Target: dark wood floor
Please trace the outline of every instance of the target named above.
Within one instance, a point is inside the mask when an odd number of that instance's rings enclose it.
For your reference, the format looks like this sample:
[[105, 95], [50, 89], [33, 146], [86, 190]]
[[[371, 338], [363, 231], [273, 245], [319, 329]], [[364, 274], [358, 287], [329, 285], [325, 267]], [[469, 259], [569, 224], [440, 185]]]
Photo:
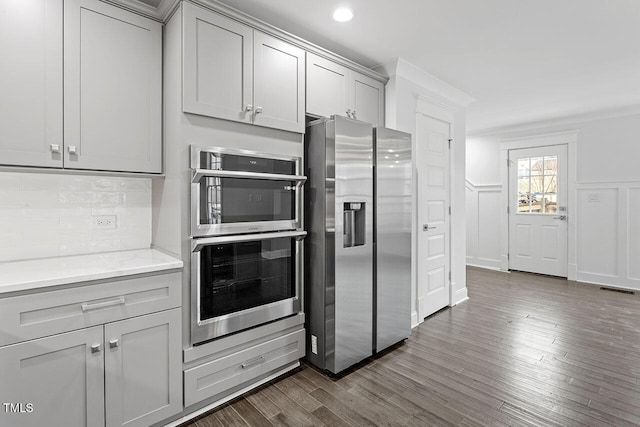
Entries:
[[520, 273], [509, 274], [470, 268], [468, 272], [469, 301], [435, 314], [415, 329], [406, 343], [337, 380], [328, 378], [307, 366], [187, 425], [193, 427], [226, 426], [314, 425], [341, 426], [377, 425], [384, 426], [494, 425], [563, 426], [608, 425], [623, 426], [640, 425], [640, 296], [601, 290], [595, 286], [578, 284], [559, 279]]

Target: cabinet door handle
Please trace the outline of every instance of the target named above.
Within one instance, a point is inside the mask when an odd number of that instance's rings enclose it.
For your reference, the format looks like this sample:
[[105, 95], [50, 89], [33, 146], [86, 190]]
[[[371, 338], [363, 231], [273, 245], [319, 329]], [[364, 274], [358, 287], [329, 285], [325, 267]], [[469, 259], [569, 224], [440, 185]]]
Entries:
[[351, 114], [351, 109], [347, 109], [346, 112], [346, 113], [349, 118], [353, 117], [351, 116], [352, 112]]
[[101, 351], [101, 344], [95, 344], [90, 347], [91, 353], [97, 353]]
[[119, 299], [113, 300], [96, 303], [91, 304], [85, 303], [80, 306], [83, 312], [89, 311], [97, 309], [120, 305], [125, 305], [125, 297], [120, 297]]
[[253, 109], [253, 105], [251, 104], [247, 104], [246, 108], [245, 106], [245, 111], [247, 112], [251, 112]]
[[70, 145], [68, 148], [69, 155], [70, 154], [77, 154], [77, 147], [73, 145]]
[[258, 106], [257, 108], [256, 106], [255, 113], [256, 115], [262, 113], [263, 109], [262, 107]]
[[119, 339], [113, 339], [109, 341], [109, 348], [111, 348], [111, 349], [119, 347]]
[[254, 359], [250, 360], [246, 362], [241, 365], [242, 369], [245, 369], [252, 366], [263, 363], [265, 360], [264, 356], [261, 355]]
[[50, 148], [51, 152], [56, 153], [60, 153], [60, 145], [58, 144], [50, 144]]
[[357, 119], [356, 115], [356, 111], [354, 109], [352, 112], [352, 117], [353, 119]]
[[436, 226], [430, 226], [427, 224], [423, 224], [423, 231], [428, 231], [436, 228]]

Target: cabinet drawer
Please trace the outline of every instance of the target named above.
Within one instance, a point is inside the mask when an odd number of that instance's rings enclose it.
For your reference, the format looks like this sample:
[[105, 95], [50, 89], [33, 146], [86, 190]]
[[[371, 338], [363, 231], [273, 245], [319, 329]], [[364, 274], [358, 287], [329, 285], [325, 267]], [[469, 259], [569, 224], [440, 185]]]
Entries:
[[303, 357], [305, 353], [305, 329], [294, 332], [265, 342], [241, 351], [184, 371], [185, 407], [197, 403], [207, 398], [215, 396], [227, 391], [231, 392], [237, 390], [241, 386]]
[[128, 279], [92, 285], [81, 286], [67, 289], [0, 299], [0, 346], [110, 322], [181, 306], [181, 273], [177, 272]]

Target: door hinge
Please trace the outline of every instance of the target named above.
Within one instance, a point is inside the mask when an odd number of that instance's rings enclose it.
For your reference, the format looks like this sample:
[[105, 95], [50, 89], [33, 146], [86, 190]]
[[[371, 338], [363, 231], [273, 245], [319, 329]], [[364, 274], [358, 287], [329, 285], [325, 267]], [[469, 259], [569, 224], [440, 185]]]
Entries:
[[448, 209], [449, 215], [453, 214], [452, 213], [452, 210], [450, 205]]
[[507, 260], [511, 259], [510, 258], [510, 254], [508, 252], [507, 254]]
[[451, 270], [448, 275], [449, 279], [449, 281], [450, 283], [452, 279], [452, 275]]
[[453, 139], [448, 139], [448, 148], [451, 149], [451, 145], [453, 141]]
[[506, 209], [508, 214], [510, 213], [510, 208], [508, 205]]
[[506, 159], [507, 167], [511, 166], [510, 165], [510, 162], [508, 158]]

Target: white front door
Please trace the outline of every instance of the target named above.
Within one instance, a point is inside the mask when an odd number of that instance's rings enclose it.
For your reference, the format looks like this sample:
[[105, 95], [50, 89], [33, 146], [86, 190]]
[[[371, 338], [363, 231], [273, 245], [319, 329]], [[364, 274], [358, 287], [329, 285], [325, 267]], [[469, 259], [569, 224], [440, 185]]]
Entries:
[[568, 269], [567, 256], [567, 222], [568, 218], [567, 205], [567, 145], [556, 145], [534, 148], [509, 150], [509, 207], [509, 269], [566, 277]]
[[449, 249], [450, 243], [449, 187], [450, 179], [449, 154], [450, 124], [419, 113], [416, 122], [417, 132], [418, 216], [418, 260], [417, 264], [418, 284], [418, 317], [422, 319], [450, 304], [450, 253]]

